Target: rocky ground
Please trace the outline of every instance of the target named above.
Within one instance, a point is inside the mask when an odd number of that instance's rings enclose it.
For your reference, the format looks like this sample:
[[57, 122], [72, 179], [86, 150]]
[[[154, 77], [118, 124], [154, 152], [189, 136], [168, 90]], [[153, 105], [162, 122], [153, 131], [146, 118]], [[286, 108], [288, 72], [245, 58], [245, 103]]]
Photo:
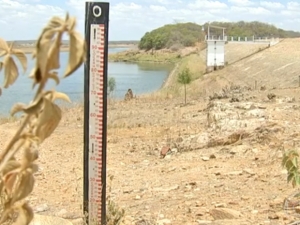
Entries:
[[[287, 176], [281, 165], [283, 151], [292, 148], [298, 148], [300, 142], [299, 131], [300, 108], [299, 89], [255, 91], [233, 85], [220, 96], [211, 96], [211, 101], [204, 99], [194, 100], [184, 107], [181, 99], [164, 100], [156, 101], [152, 99], [134, 99], [129, 102], [113, 103], [109, 106], [108, 153], [108, 176], [113, 175], [112, 191], [107, 194], [126, 211], [125, 224], [274, 224], [288, 224], [296, 220], [297, 213], [292, 210], [284, 210], [284, 199], [296, 191], [286, 182]], [[83, 129], [82, 108], [78, 107], [66, 110], [64, 119], [51, 138], [46, 141], [41, 148], [39, 162], [40, 170], [36, 175], [36, 185], [30, 200], [37, 214], [54, 215], [77, 221], [81, 214], [82, 200], [82, 171]], [[12, 134], [19, 122], [1, 124], [1, 147]]]
[[[286, 183], [286, 171], [281, 167], [281, 163], [283, 151], [292, 148], [297, 148], [299, 144], [298, 126], [299, 90], [272, 90], [273, 95], [268, 95], [271, 91], [253, 91], [238, 87], [234, 87], [219, 98], [210, 102], [201, 100], [192, 102], [187, 106], [182, 106], [179, 99], [177, 103], [164, 102], [150, 103], [138, 100], [127, 105], [117, 106], [123, 109], [117, 112], [117, 108], [111, 111], [111, 121], [115, 124], [111, 131], [109, 142], [110, 162], [117, 160], [118, 164], [111, 164], [109, 172], [115, 176], [113, 194], [120, 205], [126, 208], [127, 213], [137, 220], [151, 221], [160, 224], [285, 224], [293, 221], [295, 216], [283, 209], [284, 199], [294, 192], [293, 188]], [[170, 147], [166, 155], [161, 156], [161, 149], [166, 146]], [[231, 220], [222, 221], [226, 218]], [[122, 128], [117, 127], [118, 123]]]

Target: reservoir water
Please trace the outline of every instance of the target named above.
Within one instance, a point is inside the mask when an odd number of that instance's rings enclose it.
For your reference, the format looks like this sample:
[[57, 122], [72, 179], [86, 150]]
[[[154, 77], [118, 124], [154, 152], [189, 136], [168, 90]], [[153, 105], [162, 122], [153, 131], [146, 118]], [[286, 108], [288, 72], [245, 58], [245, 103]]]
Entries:
[[[153, 92], [160, 88], [170, 72], [172, 68], [172, 65], [144, 63], [108, 62], [108, 77], [114, 77], [116, 81], [116, 87], [113, 96], [118, 99], [124, 98], [124, 95], [130, 87], [136, 95]], [[0, 115], [8, 115], [11, 107], [14, 103], [19, 102], [28, 103], [33, 97], [35, 89], [32, 89], [32, 80], [28, 76], [34, 66], [34, 62], [31, 58], [30, 54], [27, 55], [28, 61], [28, 68], [25, 75], [19, 66], [21, 73], [17, 80], [12, 86], [7, 89], [2, 89], [2, 96], [0, 96]], [[84, 66], [82, 65], [76, 72], [69, 77], [62, 79], [60, 84], [56, 88], [56, 90], [61, 91], [69, 95], [72, 102], [83, 102], [84, 78]], [[61, 67], [58, 71], [61, 77], [66, 67], [68, 60], [68, 52], [62, 52], [60, 57]], [[127, 48], [109, 48], [109, 53], [124, 51]], [[47, 90], [55, 87], [54, 81], [50, 81], [47, 86]], [[1, 86], [3, 86], [3, 71], [0, 78]]]

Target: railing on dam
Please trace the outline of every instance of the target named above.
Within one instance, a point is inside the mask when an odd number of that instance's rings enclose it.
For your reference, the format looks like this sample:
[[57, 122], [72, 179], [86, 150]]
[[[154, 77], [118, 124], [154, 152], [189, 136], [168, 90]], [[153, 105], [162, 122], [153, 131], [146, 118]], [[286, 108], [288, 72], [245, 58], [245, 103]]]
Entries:
[[207, 41], [218, 41], [235, 42], [245, 42], [260, 43], [264, 43], [266, 42], [272, 44], [277, 43], [281, 40], [277, 37], [259, 37], [253, 36], [247, 37], [229, 36], [225, 36], [209, 35], [211, 36], [206, 36], [205, 39]]

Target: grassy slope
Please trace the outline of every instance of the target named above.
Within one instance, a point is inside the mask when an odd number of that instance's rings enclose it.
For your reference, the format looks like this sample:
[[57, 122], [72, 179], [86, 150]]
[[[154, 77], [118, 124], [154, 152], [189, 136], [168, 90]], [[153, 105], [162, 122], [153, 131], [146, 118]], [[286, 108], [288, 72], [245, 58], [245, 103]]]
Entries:
[[127, 62], [143, 62], [164, 63], [172, 63], [177, 61], [180, 59], [180, 55], [178, 52], [174, 52], [166, 51], [167, 52], [161, 51], [151, 51], [145, 52], [147, 51], [133, 50], [124, 51], [124, 52], [109, 54], [109, 61], [113, 61], [118, 62], [118, 61]]
[[[200, 87], [199, 84], [203, 78], [206, 66], [205, 65], [206, 49], [202, 49], [201, 51], [197, 51], [185, 57], [178, 61], [173, 71], [170, 75], [168, 79], [163, 88], [156, 93], [151, 95], [156, 96], [161, 96], [165, 97], [169, 95], [176, 96], [183, 94], [183, 89], [181, 85], [177, 83], [176, 78], [178, 74], [184, 67], [188, 67], [192, 73], [193, 81], [188, 88], [188, 92], [196, 98], [201, 94], [205, 93], [206, 87]], [[225, 60], [228, 61], [229, 65], [235, 62], [244, 60], [242, 59], [250, 55], [255, 54], [259, 52], [267, 46], [267, 44], [248, 44], [230, 43], [225, 46]], [[218, 72], [222, 74], [223, 69]]]

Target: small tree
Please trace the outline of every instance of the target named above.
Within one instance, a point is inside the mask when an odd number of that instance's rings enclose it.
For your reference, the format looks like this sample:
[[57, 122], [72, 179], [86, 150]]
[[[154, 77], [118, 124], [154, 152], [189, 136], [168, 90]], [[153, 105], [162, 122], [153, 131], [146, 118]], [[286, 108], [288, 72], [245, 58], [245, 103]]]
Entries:
[[192, 79], [191, 78], [191, 73], [189, 69], [188, 68], [184, 68], [178, 75], [177, 81], [179, 81], [177, 82], [184, 85], [185, 102], [186, 105], [186, 85], [190, 83]]
[[108, 93], [109, 95], [114, 92], [116, 86], [116, 82], [114, 77], [110, 77], [108, 81]]

